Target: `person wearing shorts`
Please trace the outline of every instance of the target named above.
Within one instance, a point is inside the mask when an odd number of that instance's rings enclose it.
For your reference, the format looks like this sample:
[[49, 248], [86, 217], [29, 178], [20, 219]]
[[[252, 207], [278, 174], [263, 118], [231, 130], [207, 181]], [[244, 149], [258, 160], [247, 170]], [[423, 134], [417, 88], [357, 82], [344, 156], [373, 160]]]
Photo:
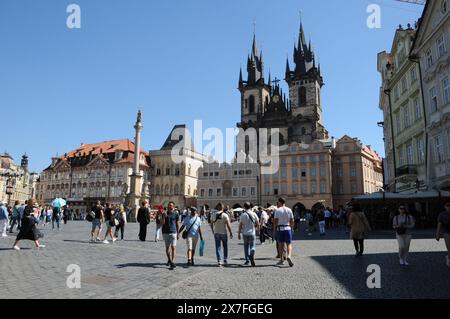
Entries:
[[279, 254], [280, 260], [277, 265], [284, 265], [284, 258], [285, 244], [287, 247], [287, 260], [291, 268], [294, 265], [291, 258], [292, 250], [292, 229], [294, 229], [294, 218], [293, 213], [291, 209], [285, 206], [285, 201], [283, 198], [279, 198], [277, 205], [277, 209], [274, 216], [274, 238], [276, 235], [279, 245]]
[[204, 240], [203, 239], [201, 228], [202, 221], [201, 220], [197, 213], [197, 209], [194, 207], [188, 208], [189, 214], [183, 219], [183, 225], [181, 226], [180, 233], [183, 233], [184, 228], [187, 233], [186, 243], [187, 245], [187, 266], [194, 266], [194, 258], [197, 244], [200, 236], [200, 240]]
[[102, 227], [102, 223], [104, 220], [103, 208], [101, 205], [100, 201], [97, 201], [96, 206], [93, 207], [92, 210], [95, 214], [95, 218], [92, 222], [91, 239], [91, 242], [95, 241], [94, 240], [94, 234], [96, 229], [98, 228], [96, 239], [98, 241], [100, 241], [100, 235]]
[[162, 220], [162, 231], [166, 249], [166, 253], [168, 260], [167, 265], [172, 270], [176, 268], [175, 260], [176, 256], [176, 250], [177, 240], [179, 236], [179, 220], [180, 218], [178, 212], [174, 210], [175, 205], [172, 201], [168, 205], [167, 212], [163, 213]]

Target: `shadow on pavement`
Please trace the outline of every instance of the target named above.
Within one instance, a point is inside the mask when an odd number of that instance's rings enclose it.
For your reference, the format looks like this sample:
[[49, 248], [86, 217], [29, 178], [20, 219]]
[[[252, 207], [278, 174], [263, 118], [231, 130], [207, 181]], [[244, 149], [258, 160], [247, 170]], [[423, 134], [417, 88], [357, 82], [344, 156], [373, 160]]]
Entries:
[[[409, 299], [413, 298], [428, 299], [446, 299], [450, 298], [450, 268], [445, 265], [445, 252], [418, 252], [416, 253], [411, 253], [408, 259], [410, 266], [400, 266], [399, 261], [398, 254], [394, 253], [378, 254], [368, 254], [361, 257], [355, 257], [350, 255], [344, 256], [324, 256], [310, 257], [322, 267], [336, 280], [350, 292], [355, 298], [398, 299]], [[372, 272], [368, 273], [367, 270], [369, 265], [379, 265], [381, 272], [381, 289], [369, 289], [367, 286], [367, 281]]]

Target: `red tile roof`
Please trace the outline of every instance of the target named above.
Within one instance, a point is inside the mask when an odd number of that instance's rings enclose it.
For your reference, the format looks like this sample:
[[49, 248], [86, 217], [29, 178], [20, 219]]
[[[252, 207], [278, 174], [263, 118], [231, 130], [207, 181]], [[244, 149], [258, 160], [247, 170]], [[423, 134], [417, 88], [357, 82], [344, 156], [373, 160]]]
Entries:
[[[129, 152], [134, 154], [135, 144], [127, 138], [123, 140], [119, 140], [109, 141], [93, 144], [83, 144], [77, 149], [66, 154], [61, 158], [71, 158], [79, 156], [87, 155], [92, 154], [90, 155], [95, 155], [113, 153], [117, 151]], [[141, 149], [140, 153], [148, 156], [148, 153]]]

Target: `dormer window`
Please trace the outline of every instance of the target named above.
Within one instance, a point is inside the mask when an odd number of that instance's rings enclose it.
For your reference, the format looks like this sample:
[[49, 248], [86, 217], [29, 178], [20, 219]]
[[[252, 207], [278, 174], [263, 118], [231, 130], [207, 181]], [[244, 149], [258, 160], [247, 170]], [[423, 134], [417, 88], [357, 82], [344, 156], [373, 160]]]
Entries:
[[117, 161], [123, 158], [123, 152], [121, 151], [116, 151], [115, 156], [115, 161]]

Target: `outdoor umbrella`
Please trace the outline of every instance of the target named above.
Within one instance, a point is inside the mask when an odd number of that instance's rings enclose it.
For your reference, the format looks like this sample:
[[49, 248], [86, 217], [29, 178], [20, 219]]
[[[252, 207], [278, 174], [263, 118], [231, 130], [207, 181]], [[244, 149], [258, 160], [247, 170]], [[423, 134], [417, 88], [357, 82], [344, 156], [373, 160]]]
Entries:
[[65, 200], [61, 198], [55, 198], [57, 199], [53, 200], [52, 205], [55, 208], [60, 208], [67, 205], [66, 200]]

